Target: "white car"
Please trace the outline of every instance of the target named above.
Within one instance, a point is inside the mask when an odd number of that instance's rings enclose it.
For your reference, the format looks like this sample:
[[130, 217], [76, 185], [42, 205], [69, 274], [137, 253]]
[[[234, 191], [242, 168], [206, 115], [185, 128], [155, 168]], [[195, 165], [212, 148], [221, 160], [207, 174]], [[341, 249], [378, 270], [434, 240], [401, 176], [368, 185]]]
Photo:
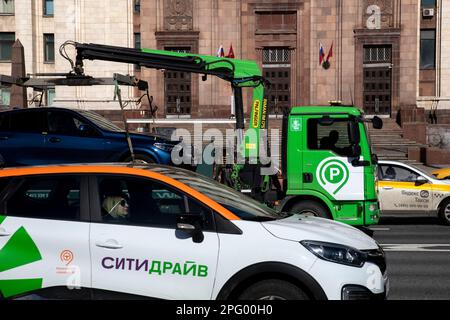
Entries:
[[161, 166], [136, 167], [105, 165], [64, 165], [0, 170], [0, 278], [0, 291], [3, 298], [25, 298], [34, 297], [55, 299], [78, 298], [110, 299], [141, 296], [162, 299], [365, 299], [385, 298], [389, 289], [384, 253], [375, 240], [353, 227], [319, 218], [277, 213], [245, 196], [214, 181], [189, 171]]
[[438, 215], [441, 221], [446, 225], [450, 225], [450, 180], [440, 180], [433, 176], [413, 166], [396, 161], [379, 161], [378, 166], [378, 181], [377, 183], [381, 210], [383, 215], [387, 214], [414, 215]]

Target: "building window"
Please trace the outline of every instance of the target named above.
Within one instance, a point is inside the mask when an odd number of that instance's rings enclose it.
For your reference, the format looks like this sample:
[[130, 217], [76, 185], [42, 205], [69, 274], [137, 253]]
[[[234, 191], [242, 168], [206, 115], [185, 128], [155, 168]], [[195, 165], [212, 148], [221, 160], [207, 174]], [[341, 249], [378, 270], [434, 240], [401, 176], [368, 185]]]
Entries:
[[7, 15], [14, 14], [14, 0], [0, 0], [0, 14], [5, 14]]
[[392, 60], [392, 47], [390, 46], [365, 46], [364, 49], [364, 62], [365, 64], [370, 63], [390, 63]]
[[[190, 115], [192, 106], [191, 77], [190, 73], [181, 72], [169, 70], [164, 71], [165, 81], [165, 94], [166, 110], [167, 114], [176, 115]], [[183, 53], [188, 53], [192, 49], [184, 47], [177, 48], [169, 47], [171, 48], [166, 47], [165, 50]]]
[[268, 48], [263, 50], [263, 75], [270, 83], [267, 92], [268, 102], [271, 114], [283, 114], [283, 110], [287, 110], [290, 108], [291, 100], [290, 94], [291, 74], [291, 51], [286, 48]]
[[9, 61], [11, 60], [12, 52], [12, 47], [15, 41], [15, 33], [4, 32], [0, 32], [0, 61]]
[[421, 30], [420, 54], [420, 69], [435, 69], [436, 55], [436, 30]]
[[53, 16], [54, 14], [54, 5], [53, 0], [43, 0], [44, 2], [44, 16]]
[[134, 12], [136, 13], [140, 13], [141, 8], [140, 1], [141, 0], [134, 0]]
[[435, 8], [436, 6], [436, 0], [421, 0], [421, 4], [422, 8]]
[[47, 106], [52, 106], [55, 98], [55, 88], [50, 88], [46, 90], [46, 98]]
[[55, 59], [54, 39], [54, 34], [44, 34], [44, 62], [49, 63], [54, 63]]
[[11, 105], [10, 104], [10, 100], [11, 96], [10, 88], [0, 87], [0, 105], [7, 106]]

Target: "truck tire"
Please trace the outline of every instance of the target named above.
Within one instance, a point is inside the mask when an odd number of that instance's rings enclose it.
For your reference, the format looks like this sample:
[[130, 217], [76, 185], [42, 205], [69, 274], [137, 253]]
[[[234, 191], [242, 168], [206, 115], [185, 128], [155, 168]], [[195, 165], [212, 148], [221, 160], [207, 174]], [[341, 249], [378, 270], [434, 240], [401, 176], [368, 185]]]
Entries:
[[439, 217], [441, 221], [444, 225], [450, 225], [450, 199], [445, 199], [439, 209]]
[[242, 293], [238, 298], [238, 300], [309, 300], [309, 298], [305, 292], [295, 285], [289, 282], [282, 280], [274, 279], [269, 280], [264, 280], [256, 283], [245, 289]]
[[294, 213], [307, 214], [328, 219], [332, 219], [327, 209], [321, 204], [315, 201], [309, 200], [304, 200], [306, 201], [301, 201], [293, 205], [289, 212]]
[[[152, 164], [157, 162], [152, 158], [146, 155], [140, 154], [135, 154], [135, 161], [139, 164]], [[131, 162], [132, 160], [131, 156], [125, 159], [125, 162]]]

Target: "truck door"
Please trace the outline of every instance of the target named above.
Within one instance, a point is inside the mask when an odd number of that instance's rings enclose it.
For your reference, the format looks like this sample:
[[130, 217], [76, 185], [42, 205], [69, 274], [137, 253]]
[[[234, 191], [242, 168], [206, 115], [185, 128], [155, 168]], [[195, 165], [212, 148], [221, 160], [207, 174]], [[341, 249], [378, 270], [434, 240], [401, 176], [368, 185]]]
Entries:
[[[303, 152], [303, 189], [308, 189], [320, 192], [328, 197], [332, 201], [359, 201], [364, 200], [364, 174], [363, 167], [354, 167], [352, 164], [352, 148], [349, 136], [350, 126], [354, 120], [341, 116], [314, 116], [312, 117], [305, 117], [304, 124], [307, 129], [305, 137]], [[355, 210], [345, 210], [353, 219], [357, 211], [355, 207]]]

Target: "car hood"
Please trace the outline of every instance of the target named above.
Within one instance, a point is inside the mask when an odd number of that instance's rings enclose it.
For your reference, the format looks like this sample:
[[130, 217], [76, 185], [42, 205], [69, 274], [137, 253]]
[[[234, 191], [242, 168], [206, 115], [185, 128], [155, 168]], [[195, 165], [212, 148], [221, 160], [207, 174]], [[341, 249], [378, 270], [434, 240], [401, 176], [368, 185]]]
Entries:
[[282, 239], [294, 241], [310, 240], [334, 243], [345, 245], [361, 250], [368, 250], [377, 249], [378, 245], [376, 241], [361, 231], [353, 227], [337, 222], [326, 219], [300, 215], [294, 215], [288, 218], [280, 220], [268, 222], [263, 222], [262, 225], [274, 236]]
[[149, 133], [142, 133], [144, 134], [138, 133], [130, 133], [130, 137], [133, 139], [149, 141], [160, 142], [176, 145], [180, 143], [179, 141], [172, 141], [166, 136], [157, 134]]

